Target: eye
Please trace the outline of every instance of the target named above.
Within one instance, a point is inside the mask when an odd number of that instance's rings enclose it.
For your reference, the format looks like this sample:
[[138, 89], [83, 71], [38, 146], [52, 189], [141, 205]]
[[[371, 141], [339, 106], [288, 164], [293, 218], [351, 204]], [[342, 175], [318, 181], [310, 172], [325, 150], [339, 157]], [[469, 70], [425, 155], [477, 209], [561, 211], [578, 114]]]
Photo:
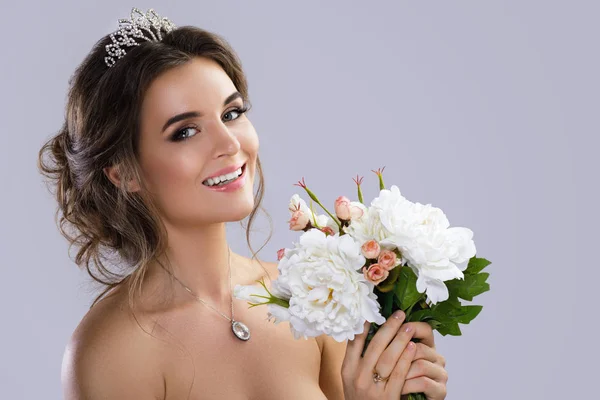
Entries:
[[229, 121], [237, 119], [248, 110], [248, 106], [243, 106], [245, 107], [239, 107], [231, 110], [224, 114], [227, 115], [233, 113], [237, 114], [237, 116], [235, 118], [231, 119], [229, 119]]
[[[170, 139], [175, 142], [180, 141], [182, 141], [190, 138], [197, 134], [198, 129], [194, 126], [187, 126], [181, 129], [180, 129], [173, 134]], [[196, 131], [196, 133], [189, 133], [193, 131]]]

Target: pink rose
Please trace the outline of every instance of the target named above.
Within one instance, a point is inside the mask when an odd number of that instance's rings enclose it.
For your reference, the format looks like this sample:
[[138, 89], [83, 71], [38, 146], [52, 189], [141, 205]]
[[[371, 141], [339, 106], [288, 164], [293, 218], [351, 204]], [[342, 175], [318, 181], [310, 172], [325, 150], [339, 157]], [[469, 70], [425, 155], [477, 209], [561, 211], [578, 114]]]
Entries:
[[335, 233], [335, 231], [330, 227], [324, 227], [320, 229], [320, 230], [327, 235], [334, 235]]
[[380, 246], [377, 241], [373, 240], [368, 240], [370, 241], [365, 242], [361, 247], [362, 254], [367, 258], [370, 259], [377, 259], [381, 251]]
[[284, 257], [285, 253], [285, 248], [284, 248], [277, 250], [277, 259], [278, 261], [282, 259]]
[[293, 210], [291, 218], [288, 222], [289, 222], [289, 226], [291, 230], [296, 231], [304, 230], [308, 225], [310, 221], [309, 216], [300, 209], [299, 205], [295, 210]]
[[335, 201], [335, 212], [337, 216], [340, 220], [350, 220], [351, 216], [350, 215], [350, 200], [344, 196], [339, 196]]
[[360, 218], [363, 214], [363, 210], [359, 207], [351, 204], [350, 200], [344, 196], [341, 196], [336, 199], [335, 204], [335, 211], [336, 215], [340, 220], [347, 221], [354, 219]]
[[395, 253], [395, 252], [388, 250], [383, 250], [379, 255], [378, 260], [378, 264], [380, 265], [388, 271], [394, 268], [396, 264], [397, 257]]
[[376, 285], [385, 280], [389, 275], [389, 271], [384, 268], [378, 264], [373, 264], [368, 267], [370, 268], [363, 267], [363, 273], [366, 279]]

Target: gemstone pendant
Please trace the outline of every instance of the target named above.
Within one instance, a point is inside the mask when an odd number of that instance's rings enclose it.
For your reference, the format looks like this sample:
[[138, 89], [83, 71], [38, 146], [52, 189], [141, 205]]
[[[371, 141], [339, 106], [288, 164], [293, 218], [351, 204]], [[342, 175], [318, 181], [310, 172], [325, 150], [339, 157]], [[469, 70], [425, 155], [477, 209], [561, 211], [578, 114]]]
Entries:
[[250, 333], [249, 329], [246, 325], [241, 322], [237, 321], [232, 321], [232, 330], [236, 337], [237, 337], [241, 340], [246, 341], [250, 339]]

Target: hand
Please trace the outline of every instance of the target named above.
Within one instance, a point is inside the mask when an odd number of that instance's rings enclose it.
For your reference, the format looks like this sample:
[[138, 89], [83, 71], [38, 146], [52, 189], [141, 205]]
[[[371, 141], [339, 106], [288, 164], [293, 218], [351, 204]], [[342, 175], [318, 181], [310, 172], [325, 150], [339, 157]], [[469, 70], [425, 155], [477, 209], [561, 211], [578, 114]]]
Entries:
[[446, 384], [448, 379], [448, 375], [445, 369], [446, 362], [444, 357], [435, 350], [433, 331], [430, 325], [424, 322], [410, 322], [401, 326], [413, 325], [415, 331], [414, 338], [420, 339], [420, 343], [416, 344], [417, 350], [406, 377], [402, 392], [402, 399], [408, 399], [407, 393], [424, 393], [428, 400], [443, 400], [446, 396]]
[[[370, 322], [365, 322], [364, 331], [353, 339], [348, 341], [345, 357], [343, 361], [341, 370], [345, 400], [387, 399], [394, 400], [400, 399], [407, 381], [407, 377], [417, 353], [418, 344], [411, 341], [416, 332], [415, 328], [423, 330], [423, 326], [412, 323], [402, 324], [405, 317], [404, 313], [400, 311], [393, 314], [379, 329], [370, 342], [363, 357], [361, 355], [370, 326]], [[417, 377], [421, 371], [419, 366], [412, 372], [414, 381], [410, 384], [414, 387], [420, 386], [421, 378]], [[374, 370], [387, 380], [378, 382], [374, 382]], [[421, 354], [425, 357], [432, 358], [431, 353], [421, 345]], [[419, 332], [427, 343], [427, 332]], [[444, 397], [433, 397], [430, 399], [436, 399]]]

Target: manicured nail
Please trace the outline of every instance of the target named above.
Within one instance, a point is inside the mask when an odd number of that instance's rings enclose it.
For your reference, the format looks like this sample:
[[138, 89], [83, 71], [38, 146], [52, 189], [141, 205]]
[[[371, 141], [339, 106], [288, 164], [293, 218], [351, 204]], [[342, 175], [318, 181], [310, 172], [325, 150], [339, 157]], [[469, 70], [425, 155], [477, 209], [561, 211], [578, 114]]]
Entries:
[[401, 310], [399, 310], [392, 314], [393, 318], [398, 319], [400, 319], [404, 317], [404, 312]]

